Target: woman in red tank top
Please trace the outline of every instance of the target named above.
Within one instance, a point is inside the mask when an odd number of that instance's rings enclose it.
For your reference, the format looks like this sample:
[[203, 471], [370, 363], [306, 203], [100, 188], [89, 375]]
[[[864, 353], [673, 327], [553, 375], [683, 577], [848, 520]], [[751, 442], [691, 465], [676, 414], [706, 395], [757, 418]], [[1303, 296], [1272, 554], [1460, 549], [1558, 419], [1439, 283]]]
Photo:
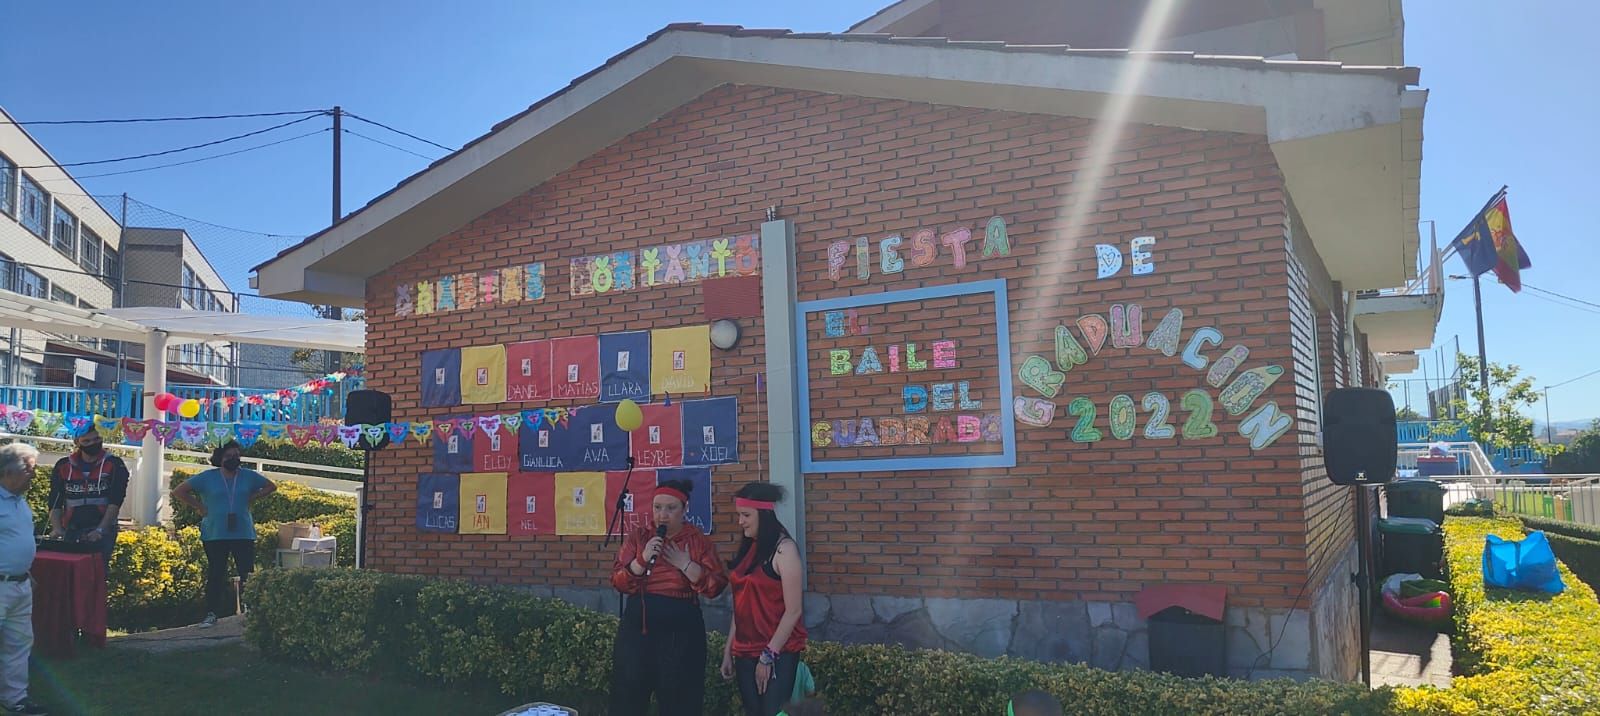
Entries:
[[801, 652], [806, 648], [806, 631], [802, 620], [803, 566], [798, 547], [773, 511], [784, 492], [780, 486], [761, 482], [747, 484], [736, 493], [736, 513], [743, 536], [736, 556], [729, 563], [729, 581], [733, 591], [733, 617], [720, 671], [725, 679], [736, 678], [745, 716], [775, 716], [792, 695]]

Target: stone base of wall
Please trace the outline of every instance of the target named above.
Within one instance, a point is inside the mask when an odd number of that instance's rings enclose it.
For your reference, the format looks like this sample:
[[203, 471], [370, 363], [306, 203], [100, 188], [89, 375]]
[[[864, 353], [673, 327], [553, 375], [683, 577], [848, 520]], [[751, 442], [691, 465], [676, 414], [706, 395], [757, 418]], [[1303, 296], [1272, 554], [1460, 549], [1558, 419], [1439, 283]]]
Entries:
[[[878, 643], [966, 652], [986, 657], [1011, 656], [1046, 662], [1082, 663], [1108, 670], [1149, 670], [1148, 622], [1139, 618], [1132, 603], [923, 598], [806, 593], [804, 620], [811, 638], [844, 643]], [[1355, 637], [1353, 611], [1348, 635], [1317, 629], [1322, 638], [1313, 641], [1313, 611], [1230, 607], [1227, 611], [1225, 645], [1229, 675], [1238, 678], [1350, 678], [1341, 664], [1348, 662], [1346, 644]], [[618, 613], [617, 593], [609, 589], [530, 586], [527, 591], [611, 614]], [[1338, 580], [1330, 576], [1313, 596], [1319, 623], [1333, 628], [1342, 623]], [[725, 633], [731, 614], [727, 594], [704, 605], [707, 628]], [[1348, 572], [1336, 569], [1333, 574], [1342, 576], [1348, 585]]]

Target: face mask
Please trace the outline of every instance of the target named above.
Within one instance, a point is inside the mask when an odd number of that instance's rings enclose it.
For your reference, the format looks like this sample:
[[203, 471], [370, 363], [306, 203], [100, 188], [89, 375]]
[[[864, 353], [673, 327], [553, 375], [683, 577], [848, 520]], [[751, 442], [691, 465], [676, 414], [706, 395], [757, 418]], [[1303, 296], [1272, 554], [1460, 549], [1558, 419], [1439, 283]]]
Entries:
[[80, 449], [85, 456], [93, 457], [99, 455], [103, 449], [103, 444], [82, 445]]
[[234, 457], [223, 459], [222, 465], [225, 469], [232, 470], [237, 470], [240, 466], [241, 462], [240, 458]]

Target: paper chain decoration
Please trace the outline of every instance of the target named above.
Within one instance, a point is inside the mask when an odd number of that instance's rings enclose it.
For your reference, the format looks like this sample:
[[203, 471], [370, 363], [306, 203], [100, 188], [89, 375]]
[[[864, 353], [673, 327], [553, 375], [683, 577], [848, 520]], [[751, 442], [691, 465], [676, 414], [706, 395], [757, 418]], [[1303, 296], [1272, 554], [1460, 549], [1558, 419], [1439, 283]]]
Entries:
[[125, 443], [139, 443], [151, 432], [165, 445], [183, 444], [193, 447], [211, 447], [234, 439], [247, 449], [258, 441], [289, 442], [300, 448], [310, 444], [341, 444], [354, 449], [363, 436], [371, 443], [377, 443], [387, 436], [393, 445], [401, 445], [408, 439], [426, 447], [435, 432], [446, 436], [458, 431], [465, 436], [479, 431], [489, 436], [501, 432], [513, 436], [524, 425], [534, 429], [544, 424], [566, 427], [571, 418], [583, 410], [583, 406], [535, 409], [433, 421], [395, 422], [346, 426], [322, 423], [312, 424], [293, 424], [278, 422], [225, 422], [145, 420], [109, 418], [98, 415], [53, 413], [0, 404], [0, 426], [18, 434], [37, 423], [45, 436], [60, 437], [75, 435], [91, 424], [105, 438], [110, 439], [120, 430]]
[[261, 406], [269, 401], [290, 402], [300, 395], [312, 394], [331, 391], [331, 386], [340, 382], [347, 378], [361, 377], [363, 369], [360, 365], [346, 370], [335, 372], [293, 387], [272, 391], [247, 395], [243, 394], [218, 398], [196, 398], [202, 408], [215, 404], [228, 408], [238, 403], [254, 406]]

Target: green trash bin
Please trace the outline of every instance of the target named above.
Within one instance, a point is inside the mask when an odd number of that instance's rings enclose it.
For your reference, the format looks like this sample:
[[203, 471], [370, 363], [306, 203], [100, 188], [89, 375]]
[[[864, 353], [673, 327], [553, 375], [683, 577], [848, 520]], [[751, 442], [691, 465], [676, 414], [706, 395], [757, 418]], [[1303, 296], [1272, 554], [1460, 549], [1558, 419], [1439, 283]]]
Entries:
[[1382, 560], [1382, 575], [1386, 576], [1397, 573], [1418, 574], [1426, 578], [1437, 579], [1442, 578], [1443, 538], [1437, 524], [1426, 519], [1412, 518], [1379, 519]]
[[1389, 517], [1415, 517], [1428, 519], [1438, 524], [1442, 524], [1444, 517], [1444, 503], [1445, 487], [1437, 481], [1428, 479], [1409, 479], [1390, 482], [1385, 487], [1386, 499]]

